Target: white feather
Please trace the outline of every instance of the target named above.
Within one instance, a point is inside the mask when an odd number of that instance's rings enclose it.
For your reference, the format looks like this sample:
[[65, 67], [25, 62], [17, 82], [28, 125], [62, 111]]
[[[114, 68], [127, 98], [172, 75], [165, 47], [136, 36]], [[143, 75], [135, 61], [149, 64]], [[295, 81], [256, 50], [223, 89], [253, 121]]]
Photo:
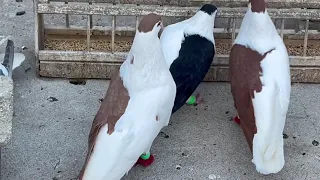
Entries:
[[215, 11], [211, 16], [204, 12], [198, 11], [194, 16], [186, 20], [167, 26], [162, 33], [160, 39], [165, 58], [167, 65], [170, 67], [173, 62], [178, 56], [181, 48], [181, 43], [185, 40], [184, 35], [193, 35], [197, 34], [204, 37], [210, 41], [215, 44], [213, 33], [214, 24], [216, 13]]
[[261, 63], [262, 72], [261, 81], [263, 85], [261, 92], [255, 92], [254, 94], [255, 98], [253, 99], [254, 113], [256, 121], [257, 132], [254, 136], [253, 143], [253, 159], [252, 161], [255, 165], [257, 171], [263, 174], [278, 173], [283, 167], [285, 162], [284, 158], [283, 139], [283, 130], [285, 125], [286, 117], [290, 99], [291, 87], [290, 69], [288, 53], [284, 44], [277, 32], [272, 21], [267, 13], [252, 13], [250, 8], [249, 8], [243, 20], [240, 31], [235, 43], [243, 45], [263, 54], [273, 49], [275, 49], [264, 58]]
[[[84, 174], [84, 180], [119, 180], [128, 172], [139, 158], [141, 154], [149, 152], [153, 141], [156, 137], [162, 128], [168, 124], [173, 106], [176, 92], [176, 86], [171, 75], [165, 63], [159, 40], [156, 34], [151, 34], [156, 32], [148, 33], [136, 33], [135, 39], [127, 59], [122, 65], [120, 69], [120, 75], [123, 79], [124, 85], [128, 90], [130, 97], [126, 111], [117, 122], [115, 126], [115, 131], [110, 135], [107, 134], [107, 126], [103, 127], [98, 136], [94, 149]], [[134, 63], [130, 65], [131, 55], [134, 56]], [[158, 121], [155, 119], [158, 115]]]

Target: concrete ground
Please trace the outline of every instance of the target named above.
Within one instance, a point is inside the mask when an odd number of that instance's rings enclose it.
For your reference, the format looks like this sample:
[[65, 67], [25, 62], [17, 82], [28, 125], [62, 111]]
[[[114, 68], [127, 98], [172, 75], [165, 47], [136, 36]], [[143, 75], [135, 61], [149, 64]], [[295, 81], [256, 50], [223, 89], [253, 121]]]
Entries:
[[[286, 163], [284, 169], [276, 175], [264, 176], [257, 173], [251, 161], [251, 154], [240, 128], [230, 120], [235, 113], [228, 83], [202, 83], [197, 91], [201, 93], [206, 99], [206, 103], [195, 107], [185, 106], [171, 117], [171, 125], [164, 129], [154, 143], [151, 151], [156, 154], [156, 161], [150, 168], [134, 167], [123, 180], [181, 180], [234, 179], [249, 180], [254, 179], [313, 180], [320, 179], [320, 147], [319, 143], [320, 139], [320, 111], [320, 85], [296, 84], [292, 86], [291, 104], [285, 129], [285, 157]], [[108, 81], [90, 80], [84, 85], [72, 85], [67, 80], [36, 78], [34, 66], [34, 29], [32, 1], [26, 0], [19, 3], [14, 1], [2, 0], [3, 4], [0, 8], [0, 34], [15, 36], [16, 52], [23, 52], [27, 58], [26, 62], [14, 72], [14, 81], [15, 85], [13, 131], [11, 142], [3, 148], [1, 172], [3, 180], [70, 180], [75, 179], [83, 163], [87, 145], [87, 136], [94, 116], [99, 107], [99, 99], [103, 97], [108, 85]], [[17, 11], [27, 11], [23, 16], [15, 16]], [[29, 49], [21, 50], [21, 46], [25, 46]], [[57, 100], [52, 102], [48, 100]]]

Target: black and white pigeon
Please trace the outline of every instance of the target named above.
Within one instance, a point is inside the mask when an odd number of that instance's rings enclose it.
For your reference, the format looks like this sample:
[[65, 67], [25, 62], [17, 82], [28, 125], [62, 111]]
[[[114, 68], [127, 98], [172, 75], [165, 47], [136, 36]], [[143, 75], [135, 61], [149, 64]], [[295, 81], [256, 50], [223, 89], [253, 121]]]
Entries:
[[185, 103], [190, 104], [199, 104], [203, 99], [197, 94], [196, 96], [192, 95], [196, 89], [203, 80], [210, 68], [215, 54], [215, 42], [213, 32], [215, 19], [217, 11], [217, 7], [210, 4], [204, 4], [201, 8], [193, 17], [166, 27], [161, 34], [160, 39], [166, 62], [169, 68], [177, 87], [177, 92], [174, 105], [172, 112], [173, 113], [182, 107]]

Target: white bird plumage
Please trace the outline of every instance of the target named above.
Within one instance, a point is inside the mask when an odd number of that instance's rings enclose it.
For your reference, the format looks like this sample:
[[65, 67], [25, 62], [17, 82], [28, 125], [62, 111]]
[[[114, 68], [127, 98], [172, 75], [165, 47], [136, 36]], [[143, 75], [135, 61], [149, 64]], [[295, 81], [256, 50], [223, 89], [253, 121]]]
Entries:
[[262, 74], [260, 77], [262, 84], [262, 91], [254, 94], [253, 104], [254, 110], [254, 114], [256, 121], [257, 132], [254, 136], [253, 143], [253, 159], [252, 161], [255, 165], [257, 171], [263, 174], [278, 173], [283, 167], [285, 162], [284, 158], [283, 139], [283, 131], [285, 124], [290, 98], [291, 88], [291, 82], [289, 60], [287, 50], [273, 23], [266, 10], [265, 13], [260, 13], [252, 12], [250, 3], [249, 7], [243, 19], [239, 33], [235, 41], [235, 44], [239, 44], [254, 50], [262, 54], [273, 49], [261, 62]]
[[195, 15], [190, 18], [180, 22], [166, 26], [161, 34], [160, 39], [165, 58], [168, 68], [179, 55], [179, 52], [181, 48], [181, 44], [184, 40], [186, 35], [193, 35], [197, 34], [207, 39], [215, 45], [215, 42], [213, 33], [214, 23], [215, 17], [217, 12], [215, 12], [210, 16], [202, 11], [198, 11]]
[[[130, 98], [125, 112], [116, 123], [114, 132], [110, 135], [107, 132], [109, 127], [106, 125], [101, 129], [98, 135], [94, 149], [84, 173], [83, 180], [120, 180], [134, 165], [142, 153], [150, 153], [151, 145], [158, 134], [163, 127], [168, 125], [170, 118], [176, 92], [176, 87], [172, 77], [166, 65], [161, 47], [159, 38], [156, 36], [160, 29], [155, 25], [152, 31], [146, 33], [137, 31], [134, 40], [133, 44], [125, 62], [121, 65], [120, 74], [124, 84], [128, 91]], [[131, 65], [132, 56], [135, 62]]]

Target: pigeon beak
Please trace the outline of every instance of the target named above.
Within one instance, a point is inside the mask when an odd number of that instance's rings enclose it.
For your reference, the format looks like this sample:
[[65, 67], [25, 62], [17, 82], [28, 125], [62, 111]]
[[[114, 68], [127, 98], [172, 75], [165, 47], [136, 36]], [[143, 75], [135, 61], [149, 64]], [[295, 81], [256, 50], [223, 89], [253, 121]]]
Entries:
[[164, 29], [162, 28], [161, 28], [158, 34], [158, 38], [160, 39], [160, 37]]
[[163, 23], [161, 21], [160, 28], [159, 33], [158, 34], [159, 39], [164, 29]]

